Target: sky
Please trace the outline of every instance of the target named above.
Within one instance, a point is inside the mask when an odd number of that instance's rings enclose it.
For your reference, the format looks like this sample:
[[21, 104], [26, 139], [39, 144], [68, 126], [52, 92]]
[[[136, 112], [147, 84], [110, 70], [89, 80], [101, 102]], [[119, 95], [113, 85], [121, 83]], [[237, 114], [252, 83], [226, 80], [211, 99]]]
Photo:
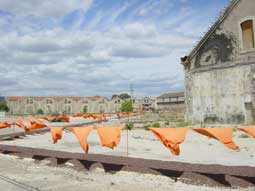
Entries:
[[0, 0], [0, 73], [1, 77], [0, 84], [0, 94], [6, 96], [92, 96], [97, 95], [111, 97], [111, 95], [130, 91], [131, 83], [133, 88], [135, 97], [156, 96], [168, 92], [179, 92], [184, 90], [184, 77], [183, 68], [180, 62], [180, 57], [187, 55], [197, 42], [214, 22], [220, 13], [227, 4], [229, 0]]

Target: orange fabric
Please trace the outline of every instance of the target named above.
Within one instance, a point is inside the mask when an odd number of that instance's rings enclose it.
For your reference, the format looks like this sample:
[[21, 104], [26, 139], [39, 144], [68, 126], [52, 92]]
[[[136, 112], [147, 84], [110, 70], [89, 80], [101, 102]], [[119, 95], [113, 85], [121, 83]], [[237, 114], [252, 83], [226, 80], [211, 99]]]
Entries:
[[211, 138], [213, 138], [221, 142], [227, 147], [230, 149], [234, 150], [238, 150], [240, 148], [233, 142], [232, 138], [233, 130], [232, 128], [195, 128], [193, 130], [200, 134], [207, 136]]
[[70, 122], [69, 118], [66, 116], [58, 116], [58, 119], [60, 119], [65, 122]]
[[79, 142], [79, 143], [86, 154], [88, 153], [89, 147], [87, 143], [87, 138], [92, 129], [91, 127], [81, 128], [77, 127], [73, 127], [75, 128], [72, 128], [72, 132], [74, 133], [77, 138]]
[[64, 128], [60, 127], [52, 127], [51, 130], [52, 139], [54, 144], [57, 143], [58, 140], [62, 139], [62, 129]]
[[84, 115], [82, 114], [73, 114], [73, 117], [82, 117]]
[[34, 120], [33, 125], [31, 122], [32, 125], [28, 128], [31, 130], [39, 129], [47, 127], [48, 126], [43, 123], [39, 123], [35, 121]]
[[247, 127], [243, 128], [237, 128], [240, 130], [250, 135], [254, 138], [255, 138], [255, 128], [253, 127], [254, 128], [250, 127]]
[[112, 148], [112, 149], [118, 145], [120, 141], [121, 137], [121, 133], [122, 127], [120, 126], [113, 126], [111, 127], [101, 127], [97, 128], [97, 131], [101, 141], [101, 145], [107, 147]]
[[25, 130], [25, 132], [32, 131], [30, 130], [40, 129], [48, 126], [42, 123], [39, 123], [32, 119], [27, 120], [32, 124], [29, 126], [24, 125], [23, 121], [22, 120], [18, 120], [15, 122], [15, 126], [16, 125]]
[[15, 126], [16, 125], [23, 129], [27, 132], [28, 131], [30, 131], [30, 128], [24, 125], [24, 124], [22, 120], [18, 120], [15, 122]]
[[33, 119], [27, 119], [28, 123], [29, 121], [31, 125], [35, 124], [37, 122]]
[[1, 122], [0, 125], [0, 129], [7, 128], [9, 128], [12, 124], [13, 123], [5, 122]]
[[180, 154], [180, 150], [179, 145], [184, 142], [186, 135], [187, 129], [185, 128], [150, 128], [150, 131], [157, 137], [160, 142], [164, 144], [173, 155], [178, 155]]
[[68, 117], [66, 116], [54, 116], [52, 117], [44, 117], [43, 119], [47, 120], [47, 121], [51, 122], [56, 119], [59, 119], [64, 122], [69, 122], [70, 121]]

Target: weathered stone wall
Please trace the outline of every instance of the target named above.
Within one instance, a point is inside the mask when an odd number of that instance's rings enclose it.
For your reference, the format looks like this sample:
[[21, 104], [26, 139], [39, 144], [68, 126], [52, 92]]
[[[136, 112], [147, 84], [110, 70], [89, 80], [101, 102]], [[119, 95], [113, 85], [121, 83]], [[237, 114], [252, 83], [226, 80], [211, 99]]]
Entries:
[[[10, 101], [7, 97], [7, 103], [10, 109], [9, 113], [14, 115], [18, 114], [37, 114], [38, 109], [42, 109], [45, 114], [49, 114], [60, 113], [58, 114], [67, 113], [65, 114], [82, 113], [84, 108], [85, 106], [87, 109], [87, 113], [115, 113], [120, 112], [123, 100], [119, 98], [115, 98], [111, 100], [105, 99], [107, 98], [101, 97], [96, 99], [85, 97], [77, 99], [78, 98], [66, 97], [58, 98], [50, 97], [46, 97], [42, 98], [38, 97], [23, 97], [22, 99], [14, 100]], [[146, 99], [135, 99], [134, 106], [134, 110], [141, 110], [143, 107], [143, 103], [147, 103], [151, 104], [153, 108], [156, 108], [156, 101], [153, 99], [144, 98]], [[27, 103], [28, 99], [32, 101], [32, 103]], [[48, 104], [47, 100], [51, 100], [52, 102]]]
[[193, 121], [204, 121], [206, 118], [211, 117], [223, 122], [234, 123], [253, 123], [253, 112], [255, 104], [255, 51], [253, 50], [245, 52], [241, 49], [241, 32], [240, 23], [249, 18], [255, 18], [255, 0], [241, 0], [224, 19], [223, 21], [200, 48], [198, 52], [190, 59], [190, 68], [185, 68], [185, 85], [186, 119]]

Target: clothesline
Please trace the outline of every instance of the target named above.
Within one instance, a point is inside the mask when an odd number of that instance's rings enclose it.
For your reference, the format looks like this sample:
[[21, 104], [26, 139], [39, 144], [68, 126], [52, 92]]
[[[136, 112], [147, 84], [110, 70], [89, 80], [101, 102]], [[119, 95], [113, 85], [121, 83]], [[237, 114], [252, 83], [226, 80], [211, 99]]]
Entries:
[[[185, 128], [150, 128], [150, 130], [159, 141], [174, 155], [178, 156], [180, 153], [180, 149], [179, 145], [185, 141], [186, 134], [189, 129]], [[233, 128], [193, 128], [192, 130], [198, 133], [203, 135], [214, 139], [224, 144], [228, 148], [234, 150], [239, 150], [239, 147], [233, 142], [232, 137]], [[97, 132], [100, 138], [101, 144], [102, 146], [111, 148], [112, 149], [118, 145], [120, 141], [121, 137], [121, 133], [122, 127], [120, 126], [109, 126], [107, 127], [101, 127], [97, 128]], [[88, 149], [87, 138], [92, 130], [92, 127], [85, 127], [83, 128], [79, 127], [75, 127], [71, 130], [76, 136], [79, 142], [85, 153], [88, 153]], [[51, 130], [52, 135], [53, 143], [62, 138], [62, 127], [52, 127]], [[255, 128], [251, 127], [252, 128], [238, 128], [238, 129], [247, 133], [255, 138]]]
[[[234, 129], [242, 131], [251, 136], [255, 139], [255, 127], [242, 127], [238, 128], [178, 128], [148, 128], [158, 140], [174, 155], [180, 155], [180, 146], [185, 140], [188, 130], [192, 130], [200, 134], [214, 139], [224, 144], [228, 148], [234, 150], [239, 150], [239, 148], [233, 141], [233, 131]], [[55, 116], [53, 117], [47, 117], [36, 119], [30, 119], [18, 120], [14, 122], [0, 122], [0, 128], [7, 128], [16, 125], [21, 128], [25, 131], [30, 131], [43, 128], [48, 127], [44, 122], [47, 121], [51, 122], [57, 119], [65, 122], [69, 122], [71, 120], [65, 116]], [[97, 132], [101, 142], [101, 145], [112, 149], [118, 146], [121, 138], [121, 132], [123, 128], [122, 126], [111, 126], [107, 127], [101, 127], [97, 128]], [[94, 127], [89, 126], [87, 127], [75, 127], [71, 128], [78, 141], [85, 153], [88, 153], [89, 147], [87, 142], [87, 138]], [[72, 117], [92, 118], [97, 121], [102, 120], [102, 122], [113, 115], [97, 114], [76, 114]], [[62, 139], [62, 132], [64, 127], [51, 127], [51, 132], [53, 143], [57, 143], [58, 140]], [[123, 116], [134, 115], [134, 113], [123, 112], [123, 113], [117, 115], [118, 118]], [[25, 125], [24, 122], [29, 122], [29, 125]]]

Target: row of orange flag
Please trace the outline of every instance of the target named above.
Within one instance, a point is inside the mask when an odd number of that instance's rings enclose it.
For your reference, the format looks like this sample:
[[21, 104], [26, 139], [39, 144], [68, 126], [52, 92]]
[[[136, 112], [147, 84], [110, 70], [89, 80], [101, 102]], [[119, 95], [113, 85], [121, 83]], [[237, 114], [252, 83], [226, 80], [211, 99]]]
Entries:
[[[149, 128], [152, 132], [165, 147], [174, 155], [179, 155], [180, 153], [180, 149], [179, 145], [184, 142], [185, 138], [186, 138], [186, 134], [189, 129], [185, 128]], [[233, 128], [194, 128], [190, 130], [192, 130], [207, 137], [212, 138], [219, 141], [224, 144], [227, 148], [234, 150], [239, 150], [239, 147], [234, 143], [232, 138], [233, 136]], [[237, 129], [240, 130], [250, 135], [254, 138], [255, 138], [255, 128], [253, 127], [243, 127]]]
[[[174, 155], [180, 155], [180, 144], [184, 142], [188, 128], [150, 128], [150, 130], [161, 143]], [[191, 129], [198, 133], [217, 140], [224, 144], [228, 148], [233, 150], [237, 150], [240, 148], [232, 141], [233, 132], [233, 128], [195, 128]], [[120, 141], [122, 127], [118, 126], [114, 126], [112, 127], [101, 127], [97, 128], [97, 132], [99, 136], [101, 141], [101, 145], [106, 147], [113, 148], [117, 146]], [[85, 153], [88, 153], [88, 149], [87, 138], [89, 134], [93, 128], [92, 127], [82, 128], [77, 127], [72, 129], [73, 134], [74, 133], [78, 140]], [[52, 139], [54, 144], [60, 139], [62, 138], [62, 129], [64, 128], [58, 127], [51, 128]], [[245, 128], [237, 128], [240, 130], [254, 137], [255, 139], [255, 128], [243, 127]]]
[[[97, 132], [99, 136], [101, 143], [102, 146], [108, 147], [112, 149], [118, 145], [120, 141], [122, 128], [121, 126], [113, 126], [111, 127], [101, 127], [97, 128]], [[93, 129], [92, 127], [83, 127], [85, 128], [78, 127], [74, 127], [73, 126], [72, 131], [78, 140], [82, 148], [85, 153], [88, 153], [89, 147], [87, 143], [87, 138], [90, 133]], [[51, 130], [52, 139], [54, 144], [57, 143], [58, 140], [62, 139], [62, 132], [63, 128], [61, 127], [52, 127]]]
[[[44, 117], [34, 120], [36, 119], [30, 119], [18, 120], [14, 122], [0, 122], [0, 129], [5, 128], [11, 127], [12, 125], [16, 125], [22, 128], [26, 131], [29, 131], [42, 128], [47, 127], [44, 120], [48, 121], [49, 122], [59, 121], [64, 122], [70, 122], [70, 118], [66, 116], [52, 116], [48, 117]], [[104, 121], [108, 118], [106, 117], [112, 117], [112, 114], [74, 114], [73, 117], [80, 117], [86, 119], [90, 118], [94, 120], [103, 121]], [[122, 117], [135, 115], [139, 114], [143, 114], [143, 111], [139, 111], [135, 112], [122, 112], [115, 115], [119, 118], [121, 118]], [[24, 121], [26, 121], [30, 123], [31, 125], [28, 126], [24, 125]]]

